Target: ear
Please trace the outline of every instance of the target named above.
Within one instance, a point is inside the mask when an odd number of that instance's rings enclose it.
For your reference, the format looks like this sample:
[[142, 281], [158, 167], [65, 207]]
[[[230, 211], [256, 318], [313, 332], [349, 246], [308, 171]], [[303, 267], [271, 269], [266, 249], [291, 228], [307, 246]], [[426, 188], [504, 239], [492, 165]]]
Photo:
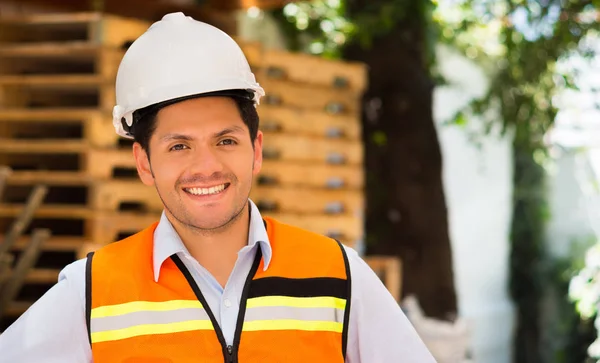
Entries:
[[133, 146], [133, 153], [136, 161], [136, 165], [139, 177], [144, 184], [150, 186], [154, 186], [154, 178], [151, 169], [150, 165], [149, 156], [139, 143], [135, 142]]
[[258, 131], [257, 136], [254, 142], [254, 164], [253, 175], [256, 176], [260, 171], [262, 166], [263, 154], [263, 135], [262, 131]]

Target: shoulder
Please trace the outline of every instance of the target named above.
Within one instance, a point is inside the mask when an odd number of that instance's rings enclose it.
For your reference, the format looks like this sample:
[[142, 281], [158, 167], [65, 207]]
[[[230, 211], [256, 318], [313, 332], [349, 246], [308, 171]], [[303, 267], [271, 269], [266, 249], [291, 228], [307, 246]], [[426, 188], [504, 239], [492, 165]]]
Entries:
[[87, 259], [83, 258], [76, 261], [66, 266], [60, 271], [58, 279], [59, 282], [65, 284], [68, 289], [74, 291], [77, 295], [83, 304], [85, 304], [85, 296], [86, 274], [86, 269]]

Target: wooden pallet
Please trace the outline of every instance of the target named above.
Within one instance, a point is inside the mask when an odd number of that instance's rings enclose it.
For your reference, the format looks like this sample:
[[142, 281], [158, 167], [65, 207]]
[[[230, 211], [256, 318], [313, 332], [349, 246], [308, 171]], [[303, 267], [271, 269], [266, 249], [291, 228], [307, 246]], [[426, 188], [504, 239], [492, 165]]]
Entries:
[[[54, 238], [59, 239], [65, 237], [71, 239], [77, 237], [85, 237], [89, 222], [93, 215], [93, 211], [84, 206], [75, 206], [67, 204], [44, 204], [36, 210], [30, 223], [24, 234], [27, 237], [34, 228], [46, 228], [51, 230]], [[2, 203], [0, 206], [0, 231], [6, 231], [23, 209], [24, 203]]]
[[131, 149], [91, 149], [86, 155], [87, 173], [94, 178], [106, 180], [115, 176], [115, 172], [119, 169], [125, 170], [131, 177], [137, 178], [137, 172], [134, 155]]
[[289, 52], [278, 50], [265, 50], [262, 58], [263, 70], [262, 77], [276, 79], [284, 79], [293, 82], [311, 84], [319, 86], [340, 89], [348, 89], [356, 93], [362, 93], [366, 87], [367, 79], [367, 70], [364, 64], [356, 62], [348, 62], [329, 60], [319, 57], [306, 54]]
[[361, 166], [353, 165], [334, 165], [322, 163], [318, 164], [309, 162], [305, 163], [293, 163], [284, 161], [270, 160], [264, 160], [262, 166], [261, 171], [257, 179], [257, 185], [275, 185], [337, 189], [343, 188], [353, 190], [361, 190], [364, 185], [364, 172]]
[[262, 105], [257, 108], [260, 118], [260, 129], [266, 132], [278, 132], [299, 135], [313, 136], [334, 139], [342, 138], [344, 139], [357, 140], [361, 139], [361, 122], [357, 117], [344, 115], [332, 115], [322, 111], [318, 111], [268, 105]]
[[358, 191], [334, 190], [288, 187], [275, 186], [277, 187], [257, 187], [252, 189], [250, 197], [257, 205], [262, 212], [292, 213], [303, 214], [353, 214], [362, 213], [364, 206], [364, 198], [362, 193]]
[[97, 46], [80, 42], [62, 43], [16, 44], [0, 46], [0, 72], [3, 76], [12, 75], [34, 75], [59, 76], [82, 75], [98, 75], [111, 80], [115, 79], [119, 64], [124, 54], [123, 50]]
[[52, 186], [89, 186], [94, 180], [91, 176], [84, 172], [75, 171], [73, 172], [65, 171], [67, 172], [37, 171], [13, 171], [8, 179], [8, 185], [22, 185], [31, 186], [43, 181], [45, 185]]
[[16, 139], [40, 139], [81, 138], [91, 146], [100, 147], [115, 146], [118, 142], [118, 136], [114, 131], [110, 114], [93, 108], [76, 109], [54, 108], [40, 110], [7, 108], [9, 109], [0, 109], [0, 137]]
[[261, 212], [262, 215], [274, 218], [284, 223], [288, 224], [337, 239], [346, 244], [353, 246], [355, 242], [363, 238], [364, 230], [364, 223], [360, 217], [348, 214], [342, 215], [306, 215], [286, 213]]
[[95, 210], [102, 211], [117, 211], [121, 209], [124, 204], [134, 205], [136, 210], [152, 212], [160, 212], [163, 208], [163, 204], [156, 191], [155, 188], [146, 186], [138, 180], [109, 180], [96, 182], [90, 190], [89, 198], [90, 202], [89, 206]]
[[114, 106], [115, 92], [112, 79], [107, 79], [100, 75], [92, 74], [75, 74], [71, 75], [0, 75], [0, 108], [29, 108], [36, 109], [53, 107], [78, 108], [87, 108], [91, 107], [109, 110]]
[[356, 117], [360, 115], [361, 103], [361, 99], [357, 94], [344, 90], [329, 89], [316, 86], [263, 78], [257, 79], [265, 91], [265, 97], [261, 100], [262, 104], [301, 109], [307, 109], [337, 115], [343, 114]]
[[0, 139], [0, 165], [6, 165], [17, 171], [22, 170], [29, 170], [80, 171], [85, 169], [85, 154], [89, 150], [89, 146], [81, 140], [26, 140]]
[[[79, 251], [82, 246], [86, 244], [86, 238], [79, 236], [58, 236], [49, 238], [42, 246], [42, 251], [61, 252], [75, 252]], [[19, 251], [24, 249], [30, 241], [30, 237], [23, 237], [16, 241], [16, 242], [12, 249], [14, 251]], [[3, 241], [3, 238], [0, 237], [0, 245]]]
[[47, 14], [13, 15], [0, 17], [0, 43], [26, 43], [49, 42], [82, 41], [97, 45], [105, 45], [120, 48], [125, 47], [146, 31], [150, 24], [141, 20], [97, 13], [62, 13], [58, 14]]
[[300, 162], [305, 162], [324, 163], [338, 165], [344, 164], [349, 165], [362, 165], [363, 159], [363, 147], [362, 143], [357, 141], [333, 140], [323, 139], [284, 134], [270, 133], [264, 137], [263, 146], [263, 157], [268, 160], [276, 160]]

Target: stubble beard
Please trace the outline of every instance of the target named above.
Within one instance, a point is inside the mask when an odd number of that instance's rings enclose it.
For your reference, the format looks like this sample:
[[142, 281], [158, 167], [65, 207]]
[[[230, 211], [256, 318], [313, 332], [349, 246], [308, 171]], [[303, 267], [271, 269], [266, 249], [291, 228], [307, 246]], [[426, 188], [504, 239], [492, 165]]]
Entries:
[[[187, 213], [184, 204], [180, 198], [180, 209], [181, 213], [174, 213], [174, 209], [170, 208], [168, 203], [166, 203], [156, 183], [154, 185], [156, 191], [167, 213], [173, 217], [179, 224], [196, 234], [203, 236], [208, 236], [218, 234], [226, 230], [243, 216], [243, 213], [246, 207], [250, 208], [249, 203], [249, 197], [252, 186], [252, 182], [245, 198], [231, 215], [228, 220], [218, 226], [208, 228], [199, 226], [192, 222], [193, 218], [189, 213]], [[230, 188], [240, 180], [236, 177], [231, 183]], [[154, 179], [154, 173], [150, 164], [150, 171]], [[252, 165], [252, 173], [254, 170], [254, 162]], [[177, 185], [175, 191], [175, 195], [177, 195]], [[185, 190], [180, 192], [185, 193]]]

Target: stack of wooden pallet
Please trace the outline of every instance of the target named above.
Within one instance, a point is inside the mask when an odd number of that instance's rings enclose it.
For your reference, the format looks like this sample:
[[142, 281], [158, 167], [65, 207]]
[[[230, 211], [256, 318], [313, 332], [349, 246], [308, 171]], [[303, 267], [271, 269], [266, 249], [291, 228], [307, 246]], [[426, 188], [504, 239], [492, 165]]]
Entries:
[[363, 237], [364, 179], [360, 113], [360, 99], [366, 83], [366, 70], [363, 64], [326, 60], [318, 57], [275, 50], [265, 50], [262, 55], [261, 68], [257, 78], [267, 94], [258, 108], [261, 121], [261, 128], [265, 134], [263, 170], [250, 196], [265, 214], [274, 216], [282, 221], [333, 237], [351, 246]]
[[[114, 101], [114, 80], [119, 63], [128, 44], [144, 32], [149, 24], [145, 22], [94, 13], [74, 14], [47, 14], [15, 16], [0, 18], [0, 163], [13, 169], [0, 205], [0, 236], [4, 233], [22, 209], [26, 199], [33, 187], [40, 182], [48, 186], [48, 192], [43, 204], [36, 212], [26, 234], [37, 228], [49, 228], [53, 236], [43, 244], [43, 250], [36, 267], [26, 276], [26, 284], [17, 299], [23, 302], [9, 306], [9, 315], [17, 316], [54, 283], [61, 268], [75, 259], [80, 248], [87, 242], [95, 242], [106, 233], [98, 222], [113, 218], [113, 212], [97, 201], [112, 179], [101, 175], [104, 163], [100, 158], [103, 153], [117, 151], [120, 146], [111, 121], [111, 111]], [[30, 239], [26, 236], [14, 244], [13, 251], [18, 254]]]

